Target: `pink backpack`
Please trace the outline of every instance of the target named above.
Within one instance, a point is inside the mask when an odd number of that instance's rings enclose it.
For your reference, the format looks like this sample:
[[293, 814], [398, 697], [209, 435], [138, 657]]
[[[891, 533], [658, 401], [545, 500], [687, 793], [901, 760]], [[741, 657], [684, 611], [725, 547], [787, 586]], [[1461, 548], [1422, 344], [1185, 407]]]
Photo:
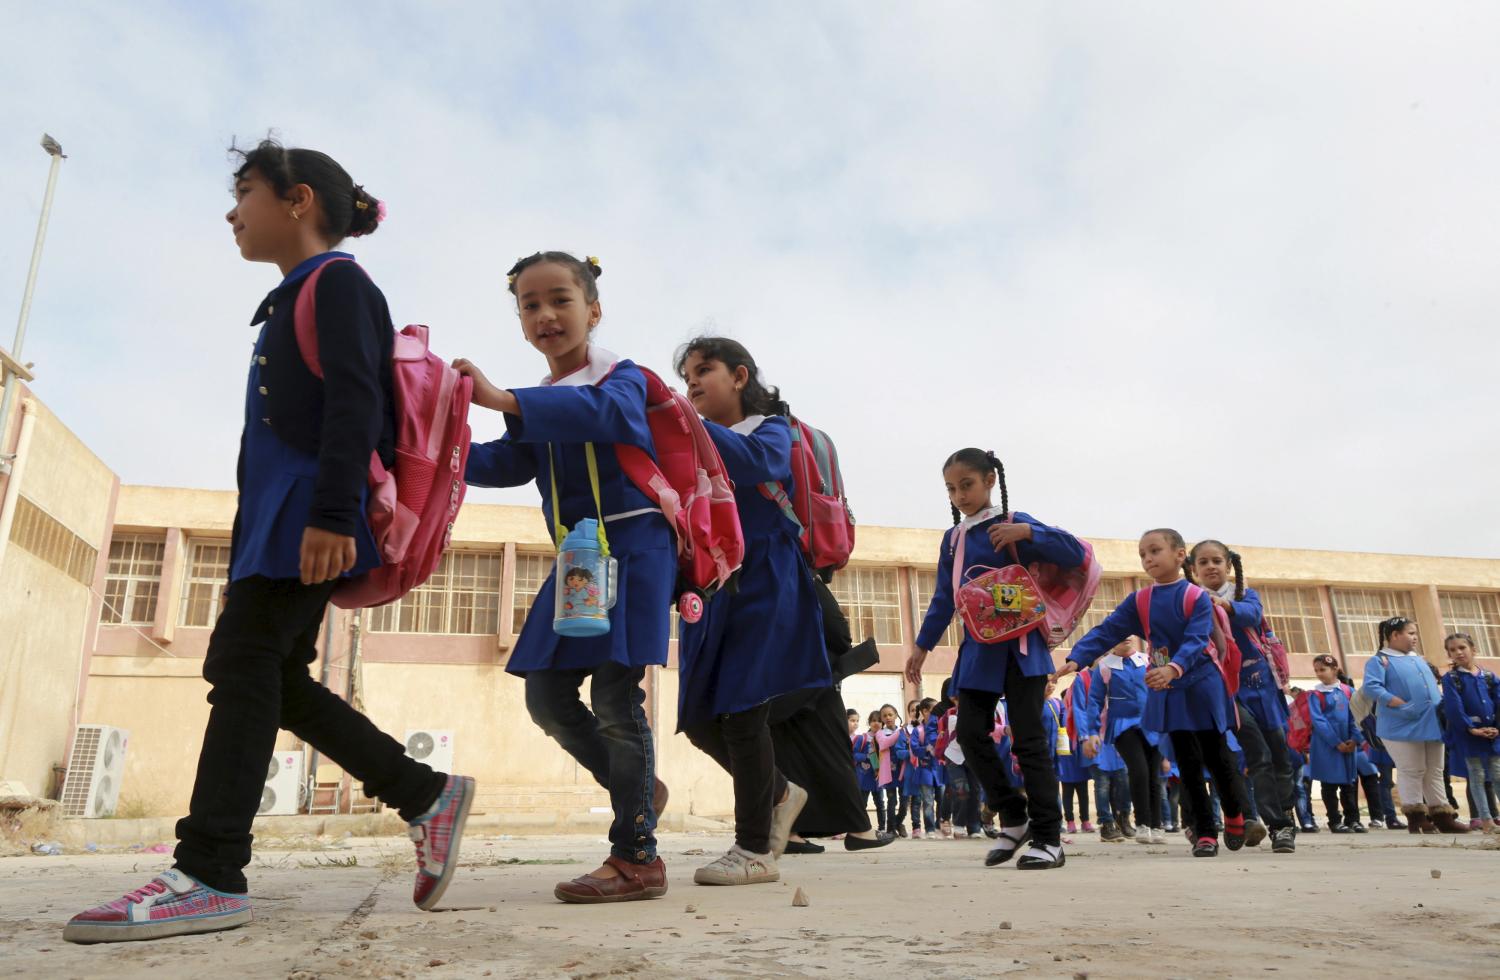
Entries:
[[789, 498], [784, 484], [777, 482], [763, 483], [760, 488], [764, 496], [778, 504], [786, 516], [798, 527], [801, 546], [814, 570], [831, 573], [845, 567], [853, 551], [855, 539], [855, 521], [847, 500], [836, 448], [827, 434], [790, 415], [788, 421], [791, 430], [792, 472], [797, 498]]
[[[1088, 541], [1076, 538], [1084, 551], [1084, 561], [1079, 566], [1067, 567], [1048, 562], [1036, 562], [1021, 567], [1018, 551], [1013, 544], [1008, 550], [1025, 577], [1001, 568], [992, 580], [977, 586], [990, 591], [1012, 587], [1014, 598], [1024, 604], [1034, 596], [1039, 598], [1040, 609], [1032, 607], [1037, 617], [1002, 637], [983, 642], [998, 642], [1000, 638], [1009, 639], [1039, 629], [1049, 651], [1065, 642], [1089, 607], [1098, 589], [1103, 572]], [[963, 567], [966, 535], [960, 535], [956, 526], [950, 533], [949, 544], [953, 554], [953, 586], [954, 600], [962, 616], [973, 601], [966, 603], [959, 593], [976, 583], [960, 584]], [[1007, 513], [1003, 523], [1013, 523], [1013, 516]]]
[[677, 540], [680, 597], [678, 610], [687, 622], [697, 622], [706, 599], [731, 579], [741, 566], [746, 550], [733, 487], [718, 451], [691, 402], [647, 368], [639, 367], [646, 381], [647, 419], [655, 450], [655, 457], [636, 446], [615, 445], [617, 457], [624, 474], [651, 500], [660, 507]]
[[[351, 609], [378, 606], [398, 599], [430, 578], [448, 544], [466, 488], [464, 472], [471, 440], [467, 419], [473, 383], [428, 350], [428, 327], [410, 324], [395, 335], [392, 362], [395, 427], [395, 463], [388, 471], [376, 451], [370, 460], [367, 515], [383, 564], [365, 574], [342, 581], [331, 596], [335, 606]], [[295, 302], [294, 325], [300, 353], [312, 374], [322, 380], [316, 329], [316, 287], [326, 263], [311, 271]]]
[[[1224, 681], [1231, 703], [1238, 691], [1242, 656], [1233, 635], [1227, 615], [1218, 605], [1211, 602], [1212, 628], [1207, 648], [1208, 655], [1218, 668]], [[1149, 648], [1151, 644], [1150, 629], [1150, 598], [1155, 585], [1139, 589], [1135, 595], [1138, 615]], [[1202, 587], [1190, 583], [1184, 593], [1184, 617], [1189, 617], [1198, 597], [1206, 593]], [[1153, 666], [1165, 666], [1157, 663], [1154, 648], [1147, 651]]]

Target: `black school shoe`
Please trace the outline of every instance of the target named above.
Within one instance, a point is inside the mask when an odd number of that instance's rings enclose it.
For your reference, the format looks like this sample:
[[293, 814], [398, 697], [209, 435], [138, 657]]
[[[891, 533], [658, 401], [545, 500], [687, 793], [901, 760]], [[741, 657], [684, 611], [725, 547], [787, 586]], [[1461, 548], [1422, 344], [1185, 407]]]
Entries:
[[1273, 831], [1271, 836], [1273, 853], [1282, 854], [1295, 853], [1296, 847], [1295, 843], [1296, 831], [1292, 826], [1286, 826]]
[[783, 854], [820, 854], [825, 852], [825, 847], [821, 845], [808, 841], [788, 841]]
[[1063, 867], [1065, 863], [1065, 854], [1060, 844], [1044, 845], [1033, 842], [1031, 849], [1017, 861], [1017, 868], [1021, 870], [1045, 870]]
[[1217, 857], [1219, 850], [1219, 845], [1217, 839], [1208, 837], [1197, 838], [1192, 850], [1192, 856], [1196, 858], [1208, 858]]
[[863, 839], [851, 835], [844, 838], [844, 847], [846, 851], [856, 851], [886, 846], [896, 839], [896, 834], [882, 830], [877, 832], [875, 839]]
[[1408, 829], [1408, 826], [1398, 818], [1390, 818], [1385, 823], [1387, 829], [1394, 830], [1403, 830]]
[[1344, 834], [1353, 833], [1353, 831], [1348, 825], [1336, 824], [1330, 823], [1329, 828], [1331, 833], [1340, 834]]
[[1364, 834], [1368, 832], [1367, 828], [1361, 823], [1357, 821], [1345, 825], [1347, 831], [1357, 834]]
[[985, 867], [994, 867], [1009, 861], [1031, 837], [1029, 820], [1017, 836], [1002, 830], [997, 836], [1001, 844], [989, 851], [985, 858], [984, 863]]
[[1316, 834], [1320, 832], [1320, 828], [1314, 823], [1301, 826], [1300, 831], [1301, 833]]

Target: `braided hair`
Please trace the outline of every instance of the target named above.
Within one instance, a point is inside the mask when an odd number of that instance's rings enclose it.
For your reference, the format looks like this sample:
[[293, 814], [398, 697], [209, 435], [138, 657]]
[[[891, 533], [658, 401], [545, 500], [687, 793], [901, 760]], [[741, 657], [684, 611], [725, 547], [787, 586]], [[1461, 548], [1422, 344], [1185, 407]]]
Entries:
[[1245, 579], [1241, 555], [1217, 539], [1205, 539], [1196, 543], [1191, 550], [1183, 566], [1187, 578], [1196, 584], [1194, 573], [1194, 566], [1200, 550], [1206, 546], [1216, 547], [1224, 552], [1232, 567], [1235, 580], [1235, 601], [1243, 601], [1245, 594]]
[[[1004, 467], [993, 451], [983, 451], [976, 448], [964, 448], [952, 454], [944, 463], [942, 468], [945, 472], [952, 465], [960, 465], [973, 470], [981, 475], [985, 475], [992, 471], [997, 474], [997, 482], [1001, 497], [1002, 518], [1008, 518], [1010, 514]], [[962, 516], [957, 507], [949, 503], [954, 526], [958, 525], [962, 520]]]

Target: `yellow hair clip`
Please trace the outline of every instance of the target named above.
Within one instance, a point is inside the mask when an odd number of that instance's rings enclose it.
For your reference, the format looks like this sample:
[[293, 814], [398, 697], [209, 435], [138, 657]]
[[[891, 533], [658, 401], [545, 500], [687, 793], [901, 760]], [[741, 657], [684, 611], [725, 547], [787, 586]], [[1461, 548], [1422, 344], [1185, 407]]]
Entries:
[[588, 256], [586, 260], [589, 265], [598, 268], [600, 265], [600, 260], [595, 256]]

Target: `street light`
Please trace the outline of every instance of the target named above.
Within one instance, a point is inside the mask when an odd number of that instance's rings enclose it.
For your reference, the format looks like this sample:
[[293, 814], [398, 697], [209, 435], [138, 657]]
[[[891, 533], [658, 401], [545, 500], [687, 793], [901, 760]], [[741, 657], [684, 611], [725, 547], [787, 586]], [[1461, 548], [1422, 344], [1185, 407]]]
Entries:
[[[3, 398], [0, 398], [0, 440], [4, 439], [7, 432], [8, 420], [20, 380], [32, 380], [28, 369], [20, 361], [31, 304], [47, 229], [56, 181], [61, 161], [66, 158], [59, 143], [49, 135], [44, 133], [40, 144], [52, 159], [20, 312], [15, 340], [9, 353], [0, 348], [0, 381], [4, 387]], [[15, 454], [4, 452], [4, 444], [0, 441], [0, 475], [10, 474]]]

